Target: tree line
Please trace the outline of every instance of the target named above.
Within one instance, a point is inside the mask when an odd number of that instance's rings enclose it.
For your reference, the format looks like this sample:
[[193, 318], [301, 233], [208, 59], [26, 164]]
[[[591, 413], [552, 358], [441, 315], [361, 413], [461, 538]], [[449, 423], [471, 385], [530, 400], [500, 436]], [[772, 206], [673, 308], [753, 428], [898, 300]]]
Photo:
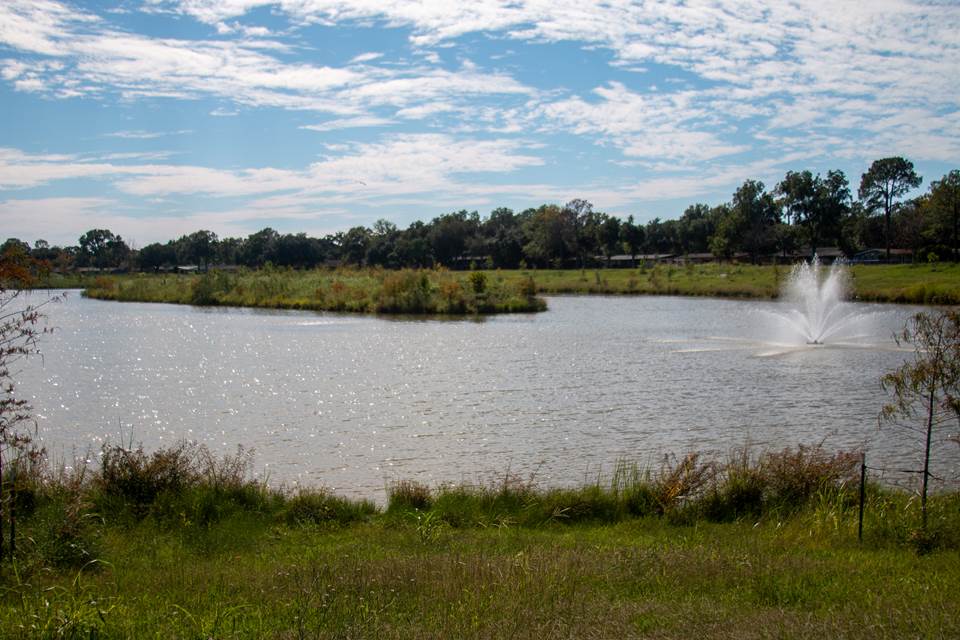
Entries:
[[903, 197], [923, 182], [908, 159], [893, 157], [875, 161], [862, 176], [855, 198], [844, 172], [834, 169], [821, 176], [808, 170], [790, 171], [771, 189], [758, 180], [745, 180], [728, 202], [717, 205], [690, 204], [678, 218], [637, 223], [632, 216], [623, 219], [595, 210], [592, 204], [579, 198], [562, 205], [546, 204], [517, 213], [507, 208], [496, 208], [486, 217], [464, 210], [441, 215], [428, 222], [416, 221], [403, 230], [386, 219], [322, 237], [280, 233], [268, 227], [244, 238], [219, 238], [211, 231], [201, 230], [164, 243], [152, 243], [134, 251], [121, 237], [105, 229], [93, 229], [80, 236], [77, 246], [55, 247], [40, 239], [32, 246], [16, 238], [8, 239], [0, 251], [15, 243], [26, 252], [60, 270], [82, 267], [152, 271], [179, 266], [239, 265], [256, 268], [266, 264], [302, 268], [330, 265], [382, 266], [386, 268], [477, 265], [490, 268], [549, 267], [584, 267], [614, 256], [709, 254], [718, 259], [742, 258], [757, 262], [775, 255], [790, 256], [834, 245], [849, 257], [866, 248], [883, 247], [889, 260], [892, 247], [910, 249], [915, 259], [960, 259], [960, 170], [954, 170], [930, 184], [928, 191], [911, 200]]

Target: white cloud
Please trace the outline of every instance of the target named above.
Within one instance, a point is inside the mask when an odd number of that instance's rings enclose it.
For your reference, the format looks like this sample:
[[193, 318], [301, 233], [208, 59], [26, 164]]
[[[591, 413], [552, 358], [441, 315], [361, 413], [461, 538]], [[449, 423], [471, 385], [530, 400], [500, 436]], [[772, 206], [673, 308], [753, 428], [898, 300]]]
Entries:
[[155, 132], [140, 130], [129, 130], [113, 132], [105, 135], [108, 137], [113, 137], [125, 139], [153, 139], [173, 135], [185, 135], [193, 132], [192, 130], [187, 129], [168, 132]]
[[341, 129], [386, 126], [394, 123], [390, 120], [373, 116], [357, 116], [359, 117], [336, 119], [318, 124], [301, 126], [300, 128], [319, 132], [331, 131]]
[[335, 151], [337, 155], [326, 158], [299, 170], [266, 167], [230, 170], [184, 165], [160, 164], [117, 164], [101, 161], [84, 162], [72, 155], [31, 155], [15, 149], [0, 149], [0, 189], [23, 189], [65, 179], [86, 178], [110, 179], [120, 192], [145, 198], [172, 195], [197, 194], [218, 197], [240, 197], [285, 192], [365, 200], [400, 194], [440, 192], [457, 193], [463, 189], [456, 176], [473, 173], [509, 173], [518, 169], [542, 164], [541, 158], [523, 152], [522, 141], [458, 139], [442, 134], [391, 135], [379, 142], [349, 145]]
[[383, 57], [383, 53], [370, 52], [360, 54], [354, 57], [349, 61], [352, 63], [357, 64], [374, 61]]
[[[46, 92], [63, 97], [117, 92], [126, 99], [165, 97], [181, 99], [215, 97], [250, 106], [321, 111], [344, 116], [356, 116], [378, 105], [408, 106], [439, 99], [450, 101], [463, 100], [473, 95], [528, 94], [530, 90], [502, 73], [486, 74], [469, 66], [457, 71], [399, 65], [376, 67], [365, 64], [379, 59], [380, 54], [368, 53], [357, 56], [352, 66], [340, 68], [279, 59], [270, 49], [288, 49], [285, 45], [265, 41], [195, 40], [147, 37], [110, 28], [93, 15], [70, 10], [67, 6], [53, 1], [34, 3], [13, 0], [8, 4], [0, 4], [0, 26], [28, 21], [39, 25], [37, 34], [25, 38], [21, 31], [0, 27], [0, 43], [25, 55], [19, 60], [5, 60], [0, 67], [0, 75], [21, 91]], [[251, 35], [251, 28], [217, 21], [225, 35], [238, 30]], [[57, 58], [53, 63], [43, 56]], [[203, 9], [203, 15], [215, 15]]]
[[[605, 47], [614, 54], [613, 65], [636, 69], [653, 64], [668, 65], [716, 86], [698, 90], [698, 107], [713, 110], [715, 124], [755, 116], [771, 116], [763, 101], [774, 99], [788, 107], [770, 122], [771, 128], [799, 129], [813, 122], [831, 122], [835, 129], [848, 129], [846, 137], [857, 137], [852, 112], [809, 107], [820, 103], [837, 105], [844, 100], [863, 99], [885, 114], [926, 110], [929, 121], [956, 111], [960, 98], [957, 85], [947, 79], [960, 76], [960, 4], [914, 0], [879, 0], [875, 2], [839, 3], [827, 0], [768, 0], [761, 4], [730, 0], [701, 0], [697, 2], [612, 0], [599, 4], [568, 0], [492, 0], [464, 3], [342, 0], [158, 0], [158, 4], [210, 24], [244, 15], [255, 7], [272, 6], [296, 22], [333, 24], [377, 22], [412, 29], [411, 44], [419, 48], [447, 44], [466, 33], [491, 32], [517, 40], [541, 43], [568, 41], [587, 47]], [[404, 104], [404, 81], [385, 92], [370, 84], [350, 93], [356, 99], [373, 92], [379, 104], [388, 104], [415, 114], [430, 98]], [[711, 135], [702, 129], [680, 128], [684, 136], [670, 138], [669, 131], [657, 132], [679, 156], [698, 145], [696, 136]], [[739, 149], [741, 145], [708, 139], [700, 156], [703, 161]], [[585, 127], [583, 118], [574, 117], [572, 126], [582, 135], [600, 135], [607, 139], [620, 135], [598, 125]], [[639, 154], [660, 153], [660, 148], [623, 139], [614, 144]], [[891, 122], [883, 122], [884, 131], [906, 146], [911, 140]], [[675, 118], [686, 106], [666, 100], [654, 105]], [[920, 157], [941, 157], [950, 145], [940, 147]], [[954, 141], [960, 134], [955, 129], [945, 134]], [[567, 111], [577, 105], [553, 106]]]

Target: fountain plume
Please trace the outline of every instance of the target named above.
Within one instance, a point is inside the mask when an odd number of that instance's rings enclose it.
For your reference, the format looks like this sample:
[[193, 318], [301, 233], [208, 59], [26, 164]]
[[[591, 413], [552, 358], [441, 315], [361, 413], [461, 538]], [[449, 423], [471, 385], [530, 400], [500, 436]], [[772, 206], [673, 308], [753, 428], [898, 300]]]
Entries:
[[865, 318], [865, 314], [856, 312], [851, 305], [845, 302], [849, 288], [849, 273], [846, 265], [838, 261], [825, 268], [816, 256], [809, 263], [803, 262], [794, 266], [782, 292], [783, 311], [770, 312], [777, 322], [783, 343], [794, 344], [820, 345], [845, 337], [852, 325]]
[[840, 329], [846, 322], [842, 307], [848, 291], [849, 277], [845, 265], [839, 261], [828, 268], [825, 275], [821, 274], [823, 268], [818, 258], [814, 256], [810, 263], [802, 262], [795, 265], [787, 282], [784, 293], [786, 302], [794, 306], [787, 314], [787, 318], [792, 326], [808, 344], [821, 344]]

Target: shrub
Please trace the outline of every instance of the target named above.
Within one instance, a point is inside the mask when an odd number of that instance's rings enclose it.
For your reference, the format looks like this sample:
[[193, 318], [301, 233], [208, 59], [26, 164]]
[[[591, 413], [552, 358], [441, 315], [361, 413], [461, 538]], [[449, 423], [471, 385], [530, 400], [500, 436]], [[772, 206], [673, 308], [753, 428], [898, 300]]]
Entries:
[[485, 273], [475, 271], [470, 273], [469, 279], [473, 292], [478, 295], [482, 294], [486, 291], [487, 279]]
[[408, 480], [401, 480], [390, 484], [387, 490], [388, 498], [388, 511], [413, 509], [420, 510], [427, 510], [432, 506], [433, 500], [429, 487], [419, 482]]
[[661, 512], [666, 513], [678, 509], [686, 502], [699, 496], [704, 489], [714, 480], [718, 469], [716, 464], [712, 462], [701, 462], [699, 454], [691, 453], [678, 462], [668, 457], [664, 459], [664, 463], [659, 475], [655, 481], [653, 489]]
[[345, 525], [353, 522], [367, 519], [376, 513], [376, 507], [369, 501], [353, 501], [329, 494], [322, 491], [303, 491], [288, 500], [282, 514], [282, 518], [289, 524], [330, 524]]
[[768, 453], [761, 457], [759, 467], [766, 484], [765, 502], [769, 506], [791, 510], [796, 510], [806, 505], [811, 498], [821, 491], [839, 488], [847, 484], [856, 482], [857, 471], [860, 463], [860, 454], [853, 452], [840, 452], [830, 455], [819, 446], [800, 445], [795, 449], [788, 448], [778, 452]]
[[431, 299], [432, 295], [429, 277], [426, 272], [407, 269], [390, 273], [384, 277], [377, 305], [377, 310], [382, 312], [411, 313], [425, 313], [433, 310], [431, 306]]
[[100, 469], [96, 477], [96, 484], [104, 495], [120, 500], [123, 506], [132, 508], [137, 515], [143, 515], [162, 493], [179, 493], [196, 482], [198, 478], [197, 463], [197, 446], [184, 442], [165, 449], [161, 449], [147, 455], [141, 446], [134, 450], [106, 444], [102, 450]]

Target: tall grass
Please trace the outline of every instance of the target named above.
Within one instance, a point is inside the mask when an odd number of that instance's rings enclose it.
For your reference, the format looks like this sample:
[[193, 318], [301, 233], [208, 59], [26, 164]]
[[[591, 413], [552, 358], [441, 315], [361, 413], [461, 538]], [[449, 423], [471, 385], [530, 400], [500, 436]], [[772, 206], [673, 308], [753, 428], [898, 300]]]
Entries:
[[101, 466], [51, 471], [39, 464], [19, 475], [20, 543], [14, 565], [0, 566], [0, 637], [33, 638], [149, 637], [258, 638], [382, 637], [386, 638], [681, 637], [953, 637], [960, 633], [960, 605], [954, 589], [960, 577], [960, 493], [940, 494], [931, 503], [931, 520], [939, 536], [927, 557], [912, 553], [917, 506], [908, 493], [869, 486], [865, 543], [857, 545], [850, 455], [809, 447], [762, 453], [738, 452], [721, 462], [690, 454], [649, 467], [622, 461], [610, 475], [574, 488], [550, 488], [510, 475], [490, 484], [429, 487], [409, 480], [389, 485], [387, 510], [318, 490], [275, 490], [252, 478], [248, 451], [217, 458], [202, 446], [182, 443], [155, 452], [106, 446]]
[[304, 309], [368, 313], [466, 315], [494, 313], [542, 311], [546, 306], [525, 281], [514, 282], [501, 278], [488, 278], [482, 272], [456, 273], [444, 270], [322, 269], [301, 272], [267, 267], [256, 271], [244, 270], [234, 273], [214, 271], [205, 274], [148, 276], [143, 274], [97, 278], [84, 294], [93, 298], [123, 301], [166, 302], [182, 304]]

